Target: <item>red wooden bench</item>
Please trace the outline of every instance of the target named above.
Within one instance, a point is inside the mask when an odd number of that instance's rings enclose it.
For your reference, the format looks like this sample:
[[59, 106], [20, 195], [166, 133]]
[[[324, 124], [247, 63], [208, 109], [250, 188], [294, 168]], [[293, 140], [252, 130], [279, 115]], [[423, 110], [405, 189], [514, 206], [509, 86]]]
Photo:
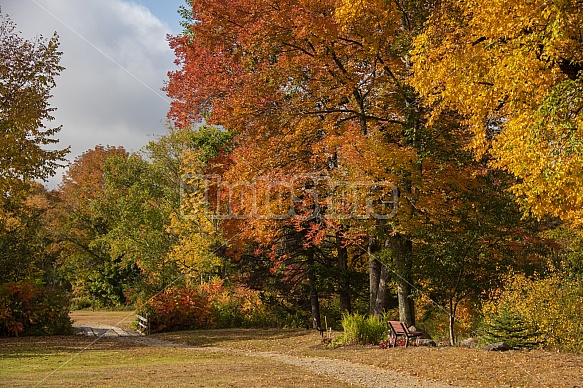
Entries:
[[405, 347], [407, 347], [409, 342], [409, 338], [416, 338], [416, 344], [418, 344], [418, 340], [423, 333], [420, 331], [416, 331], [410, 332], [405, 323], [400, 321], [388, 321], [389, 326], [390, 330], [390, 337], [389, 346], [395, 347], [397, 344], [397, 339], [399, 336], [404, 337], [405, 341]]

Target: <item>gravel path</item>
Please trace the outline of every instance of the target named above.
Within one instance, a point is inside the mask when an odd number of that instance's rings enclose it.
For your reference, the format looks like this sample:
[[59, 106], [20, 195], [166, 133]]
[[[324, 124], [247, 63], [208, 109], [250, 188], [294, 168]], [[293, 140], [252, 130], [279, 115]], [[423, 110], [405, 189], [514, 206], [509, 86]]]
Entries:
[[100, 324], [92, 324], [89, 326], [74, 326], [77, 335], [84, 335], [90, 337], [128, 337], [139, 336], [139, 333], [131, 330], [123, 329], [118, 327]]
[[161, 340], [141, 335], [135, 331], [127, 330], [112, 326], [91, 324], [91, 326], [80, 326], [76, 327], [78, 334], [101, 337], [118, 337], [123, 340], [136, 342], [145, 346], [181, 348], [197, 351], [236, 354], [244, 356], [265, 358], [286, 364], [296, 366], [324, 376], [356, 386], [365, 387], [409, 388], [414, 387], [439, 388], [452, 386], [439, 382], [426, 380], [403, 374], [399, 372], [382, 369], [377, 367], [359, 364], [343, 360], [339, 360], [321, 357], [300, 357], [274, 352], [252, 352], [213, 347], [198, 347], [185, 345], [169, 341]]
[[304, 368], [312, 372], [336, 379], [356, 386], [365, 387], [400, 387], [404, 388], [413, 387], [422, 387], [433, 388], [450, 387], [452, 386], [437, 382], [429, 381], [412, 377], [395, 371], [389, 371], [373, 366], [352, 363], [352, 362], [319, 357], [298, 357], [275, 353], [259, 352], [261, 353], [250, 353], [249, 356], [269, 358], [284, 363]]

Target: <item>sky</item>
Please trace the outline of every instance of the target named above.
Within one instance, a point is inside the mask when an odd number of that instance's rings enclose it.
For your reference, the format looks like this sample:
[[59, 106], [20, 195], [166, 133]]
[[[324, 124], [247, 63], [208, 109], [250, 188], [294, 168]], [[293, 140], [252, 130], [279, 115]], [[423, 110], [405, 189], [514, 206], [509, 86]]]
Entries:
[[[56, 120], [48, 124], [51, 128], [62, 124], [62, 129], [55, 137], [59, 139], [58, 148], [71, 147], [71, 151], [67, 158], [71, 161], [84, 152], [98, 145], [124, 146], [130, 152], [138, 151], [157, 135], [166, 133], [166, 117], [169, 107], [169, 99], [161, 89], [167, 80], [167, 72], [175, 69], [173, 53], [166, 39], [167, 34], [177, 35], [181, 32], [179, 7], [185, 4], [185, 0], [3, 0], [0, 4], [2, 14], [8, 14], [24, 38], [32, 39], [39, 35], [50, 38], [56, 30], [60, 38], [61, 64], [66, 68], [56, 80], [57, 85], [49, 102], [56, 110], [53, 114]], [[65, 170], [61, 170], [45, 185], [52, 189], [57, 187]]]

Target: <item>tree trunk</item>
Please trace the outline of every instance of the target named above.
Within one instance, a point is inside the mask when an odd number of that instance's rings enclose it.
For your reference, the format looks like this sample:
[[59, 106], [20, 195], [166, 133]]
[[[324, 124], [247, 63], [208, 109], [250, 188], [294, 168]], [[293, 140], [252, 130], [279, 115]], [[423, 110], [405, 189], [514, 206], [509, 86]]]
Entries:
[[412, 241], [401, 235], [389, 236], [389, 244], [391, 249], [396, 271], [396, 281], [398, 288], [399, 320], [403, 321], [409, 327], [415, 324], [414, 300], [411, 298], [412, 288], [412, 260]]
[[388, 274], [385, 267], [375, 256], [379, 249], [373, 237], [371, 237], [369, 241], [368, 253], [369, 257], [369, 284], [370, 288], [369, 299], [369, 312], [371, 315], [379, 317], [386, 311], [388, 304], [388, 293], [387, 286]]
[[376, 314], [375, 315], [380, 317], [387, 310], [389, 299], [388, 285], [389, 283], [389, 276], [387, 271], [386, 266], [379, 262], [381, 266], [379, 281], [378, 292], [377, 291], [375, 310]]
[[350, 314], [351, 310], [350, 280], [348, 270], [348, 252], [346, 247], [342, 245], [342, 241], [339, 231], [336, 234], [336, 240], [338, 255], [338, 265], [339, 271], [338, 288], [340, 303], [340, 312], [342, 313], [346, 312]]
[[372, 315], [379, 316], [376, 306], [377, 296], [379, 289], [379, 282], [381, 274], [381, 268], [382, 264], [369, 253], [369, 313]]
[[455, 316], [457, 308], [457, 303], [454, 304], [453, 300], [453, 297], [449, 298], [449, 326], [450, 344], [455, 347], [455, 334], [454, 330]]
[[321, 323], [319, 299], [316, 282], [314, 254], [310, 248], [307, 252], [308, 276], [310, 295], [310, 301], [312, 317], [312, 322], [313, 328], [320, 328], [322, 327]]

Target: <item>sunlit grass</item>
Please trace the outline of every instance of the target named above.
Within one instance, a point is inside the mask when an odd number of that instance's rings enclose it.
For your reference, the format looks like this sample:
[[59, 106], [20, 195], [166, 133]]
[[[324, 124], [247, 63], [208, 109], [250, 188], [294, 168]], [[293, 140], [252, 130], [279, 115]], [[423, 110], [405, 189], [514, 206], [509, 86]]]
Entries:
[[339, 382], [275, 361], [257, 357], [246, 357], [240, 354], [210, 352], [185, 348], [139, 347], [134, 344], [117, 340], [101, 340], [84, 350], [93, 341], [78, 337], [38, 337], [39, 343], [35, 342], [33, 338], [11, 339], [0, 339], [0, 386], [20, 387], [37, 386], [41, 387], [118, 386], [195, 386], [215, 387], [219, 386], [264, 387], [281, 386], [322, 386], [326, 387], [343, 386]]
[[[175, 386], [234, 387], [343, 386], [340, 382], [316, 375], [298, 367], [291, 366], [260, 356], [260, 352], [275, 352], [293, 357], [311, 356], [350, 361], [364, 365], [371, 365], [424, 379], [433, 379], [461, 386], [497, 387], [501, 385], [537, 387], [542, 386], [583, 386], [583, 355], [536, 351], [489, 352], [476, 349], [466, 349], [453, 347], [435, 348], [418, 347], [382, 349], [371, 345], [330, 348], [323, 346], [321, 337], [316, 330], [230, 329], [189, 331], [153, 335], [152, 338], [171, 340], [177, 343], [202, 347], [219, 347], [220, 351], [185, 348], [142, 347], [128, 340], [103, 339], [93, 343], [94, 339], [81, 337], [34, 337], [0, 339], [0, 386], [62, 386]], [[342, 333], [332, 332], [334, 338]]]

